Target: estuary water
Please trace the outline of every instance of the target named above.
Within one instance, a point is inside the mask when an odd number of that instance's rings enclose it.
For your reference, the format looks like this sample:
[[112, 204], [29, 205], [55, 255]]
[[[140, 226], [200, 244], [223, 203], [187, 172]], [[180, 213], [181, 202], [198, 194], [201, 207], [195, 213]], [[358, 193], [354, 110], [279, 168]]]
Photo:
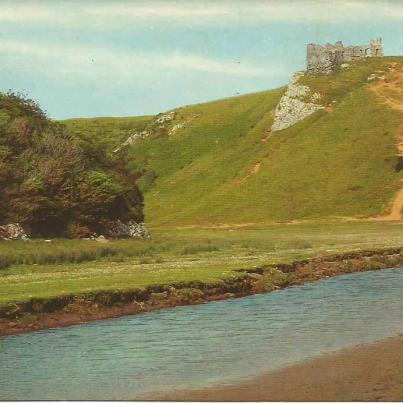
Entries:
[[344, 275], [270, 293], [200, 305], [183, 307], [95, 322], [76, 326], [0, 338], [0, 400], [12, 400], [129, 399], [147, 393], [206, 387], [217, 384], [228, 384], [323, 353], [377, 340], [403, 331], [403, 268]]

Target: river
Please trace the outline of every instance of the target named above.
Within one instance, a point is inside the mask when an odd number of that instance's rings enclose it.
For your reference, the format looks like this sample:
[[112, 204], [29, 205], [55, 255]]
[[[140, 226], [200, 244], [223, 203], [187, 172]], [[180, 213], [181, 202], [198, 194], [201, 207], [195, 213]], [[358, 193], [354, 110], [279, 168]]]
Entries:
[[197, 388], [235, 382], [312, 357], [363, 343], [375, 341], [403, 331], [403, 268], [349, 274], [269, 293], [199, 305], [180, 307], [142, 314], [94, 322], [65, 328], [53, 329], [0, 338], [0, 400], [75, 400], [128, 399], [155, 392]]

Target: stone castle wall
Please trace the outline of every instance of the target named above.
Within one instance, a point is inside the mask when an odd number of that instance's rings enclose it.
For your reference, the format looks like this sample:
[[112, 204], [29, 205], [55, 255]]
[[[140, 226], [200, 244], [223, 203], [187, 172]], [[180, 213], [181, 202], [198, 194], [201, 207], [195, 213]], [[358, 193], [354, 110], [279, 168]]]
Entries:
[[328, 74], [338, 66], [342, 64], [368, 57], [382, 57], [383, 55], [382, 38], [378, 38], [370, 41], [368, 45], [361, 45], [344, 47], [341, 41], [336, 42], [334, 45], [330, 44], [323, 46], [315, 44], [307, 44], [307, 74]]

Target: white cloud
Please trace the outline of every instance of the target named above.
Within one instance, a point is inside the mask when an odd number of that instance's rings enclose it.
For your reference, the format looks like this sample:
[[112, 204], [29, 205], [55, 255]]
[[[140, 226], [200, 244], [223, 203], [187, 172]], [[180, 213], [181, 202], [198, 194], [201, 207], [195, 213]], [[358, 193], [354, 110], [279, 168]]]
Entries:
[[0, 54], [2, 54], [3, 62], [18, 68], [30, 68], [34, 65], [42, 67], [42, 73], [58, 74], [62, 73], [68, 76], [84, 76], [88, 78], [98, 79], [102, 76], [123, 78], [132, 77], [136, 74], [147, 74], [152, 72], [164, 70], [191, 71], [218, 74], [228, 76], [271, 77], [284, 75], [283, 69], [278, 66], [258, 66], [237, 61], [217, 60], [197, 55], [176, 53], [170, 54], [157, 54], [137, 52], [126, 52], [97, 47], [64, 45], [42, 42], [1, 41], [0, 46]]
[[15, 23], [59, 25], [66, 27], [77, 27], [81, 26], [103, 28], [119, 28], [124, 24], [132, 25], [146, 23], [152, 24], [159, 23], [185, 24], [189, 25], [234, 23], [239, 24], [261, 24], [273, 22], [319, 22], [328, 23], [361, 22], [377, 19], [403, 19], [403, 3], [378, 0], [343, 0], [337, 1], [315, 0], [230, 1], [226, 0], [197, 2], [185, 1], [149, 1], [145, 2], [113, 1], [108, 2], [94, 1], [80, 2], [76, 1], [4, 2], [0, 5], [0, 22], [7, 23]]
[[379, 17], [398, 18], [403, 18], [403, 5], [379, 0], [341, 0], [337, 1], [321, 0], [269, 0], [229, 1], [222, 0], [217, 2], [208, 1], [196, 3], [188, 2], [150, 2], [145, 4], [111, 3], [89, 8], [85, 11], [89, 16], [108, 19], [112, 21], [115, 19], [131, 21], [152, 20], [179, 20], [196, 24], [211, 23], [221, 23], [236, 22], [240, 24], [251, 24], [273, 22], [332, 22], [361, 21]]

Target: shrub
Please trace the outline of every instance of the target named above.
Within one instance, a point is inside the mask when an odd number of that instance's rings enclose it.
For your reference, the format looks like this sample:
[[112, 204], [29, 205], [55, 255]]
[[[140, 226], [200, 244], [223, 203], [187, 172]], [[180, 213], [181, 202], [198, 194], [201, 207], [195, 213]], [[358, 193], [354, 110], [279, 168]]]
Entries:
[[49, 236], [87, 237], [91, 232], [102, 232], [115, 219], [143, 221], [143, 198], [136, 184], [139, 174], [129, 171], [124, 160], [108, 156], [102, 148], [78, 141], [68, 133], [63, 125], [50, 120], [35, 102], [20, 95], [12, 93], [0, 94], [0, 204], [2, 208], [0, 214], [0, 223], [17, 222], [29, 228], [34, 235], [49, 237]]

